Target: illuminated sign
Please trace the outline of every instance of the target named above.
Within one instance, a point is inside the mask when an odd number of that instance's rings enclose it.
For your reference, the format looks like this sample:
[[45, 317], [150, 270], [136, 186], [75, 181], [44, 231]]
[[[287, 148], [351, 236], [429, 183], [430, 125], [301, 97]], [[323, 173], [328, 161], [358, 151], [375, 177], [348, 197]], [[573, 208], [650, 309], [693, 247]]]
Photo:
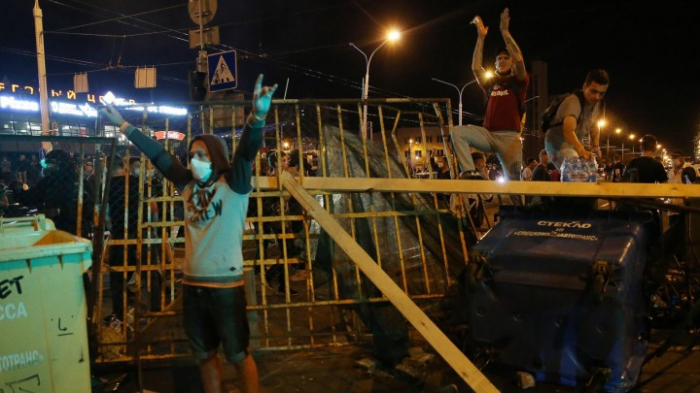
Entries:
[[158, 106], [152, 105], [154, 106], [146, 106], [148, 107], [140, 106], [132, 106], [125, 108], [125, 110], [138, 111], [142, 112], [145, 110], [150, 113], [156, 113], [169, 115], [180, 116], [184, 116], [188, 113], [186, 108], [173, 107], [165, 106]]
[[[50, 100], [50, 111], [53, 113], [86, 117], [97, 117], [97, 109], [87, 103], [81, 105], [64, 102], [57, 102]], [[4, 109], [34, 112], [40, 112], [39, 103], [32, 100], [16, 99], [11, 95], [0, 95], [0, 109]], [[188, 112], [186, 108], [165, 106], [150, 105], [146, 106], [136, 106], [124, 108], [127, 110], [155, 113], [174, 116], [185, 116]], [[38, 95], [38, 90], [31, 86], [23, 86], [16, 84], [7, 84], [0, 81], [0, 92], [5, 91], [13, 93], [35, 95], [35, 91]], [[75, 91], [69, 90], [65, 91], [50, 89], [50, 97], [64, 97], [69, 100], [77, 100], [77, 95]], [[113, 105], [118, 106], [127, 106], [136, 104], [135, 99], [129, 99], [114, 97]], [[86, 98], [88, 102], [93, 104], [104, 103], [104, 95], [87, 94]]]
[[[10, 84], [8, 85], [3, 82], [0, 82], [0, 91], [7, 91], [13, 93], [19, 93], [33, 95], [35, 94], [35, 89], [38, 94], [38, 90], [31, 86], [23, 86], [16, 84]], [[103, 102], [103, 96], [97, 96], [94, 94], [87, 94], [86, 97], [87, 101], [94, 103]], [[67, 90], [65, 93], [65, 98], [71, 100], [77, 100], [77, 93], [72, 90]], [[50, 97], [64, 97], [64, 93], [63, 90], [58, 90], [50, 89]], [[135, 100], [129, 98], [128, 103], [131, 104], [136, 104]], [[124, 99], [118, 99], [116, 100], [128, 101]]]
[[23, 100], [17, 100], [11, 96], [0, 96], [0, 109], [10, 109], [15, 110], [24, 111], [39, 112], [39, 106], [38, 102], [29, 101]]
[[157, 140], [169, 139], [181, 141], [185, 139], [185, 134], [175, 131], [158, 131], [154, 133]]
[[[98, 110], [93, 106], [88, 103], [81, 104], [62, 101], [51, 100], [49, 103], [50, 112], [55, 114], [94, 118], [98, 117]], [[9, 110], [39, 113], [40, 109], [38, 101], [18, 99], [10, 95], [0, 95], [0, 110]], [[127, 110], [161, 114], [175, 116], [184, 116], [188, 113], [187, 108], [153, 105], [146, 106], [130, 106], [123, 109]], [[115, 104], [124, 106], [132, 104], [124, 99], [115, 99]]]

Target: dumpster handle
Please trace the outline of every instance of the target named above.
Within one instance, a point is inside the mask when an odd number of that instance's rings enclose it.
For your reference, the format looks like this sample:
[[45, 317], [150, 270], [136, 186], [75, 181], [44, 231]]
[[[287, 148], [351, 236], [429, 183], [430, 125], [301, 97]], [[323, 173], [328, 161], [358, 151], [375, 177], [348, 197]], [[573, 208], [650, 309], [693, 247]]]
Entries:
[[10, 218], [2, 218], [0, 221], [0, 234], [4, 234], [5, 230], [5, 226], [22, 226], [22, 227], [31, 225], [34, 229], [34, 231], [38, 231], [48, 229], [46, 226], [46, 219], [44, 214], [39, 214], [32, 216], [28, 217]]

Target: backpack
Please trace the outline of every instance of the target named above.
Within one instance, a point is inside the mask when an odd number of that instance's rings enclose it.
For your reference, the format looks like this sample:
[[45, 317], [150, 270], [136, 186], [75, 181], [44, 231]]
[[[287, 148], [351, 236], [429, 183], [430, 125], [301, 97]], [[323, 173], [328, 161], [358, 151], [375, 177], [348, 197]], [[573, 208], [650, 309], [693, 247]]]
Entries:
[[577, 91], [570, 93], [558, 95], [554, 98], [549, 105], [543, 112], [541, 116], [540, 127], [543, 132], [547, 131], [549, 128], [563, 124], [562, 122], [556, 123], [552, 123], [560, 105], [566, 98], [572, 94], [576, 95], [578, 97], [581, 108], [583, 111], [584, 103], [584, 99], [582, 91], [578, 90]]
[[700, 176], [700, 172], [699, 174], [698, 171], [694, 166], [685, 164], [687, 165], [682, 168], [681, 174], [682, 178], [682, 183], [687, 184], [695, 184]]

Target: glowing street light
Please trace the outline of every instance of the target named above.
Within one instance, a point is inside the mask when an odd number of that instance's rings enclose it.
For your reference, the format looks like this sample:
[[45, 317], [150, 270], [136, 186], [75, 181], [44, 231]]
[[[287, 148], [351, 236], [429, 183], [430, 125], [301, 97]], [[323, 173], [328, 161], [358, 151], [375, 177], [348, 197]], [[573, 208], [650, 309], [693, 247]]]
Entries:
[[622, 131], [622, 129], [621, 128], [617, 128], [615, 131], [616, 134], [620, 134]]
[[[459, 102], [458, 111], [459, 115], [458, 118], [458, 122], [459, 126], [462, 126], [463, 107], [462, 100], [462, 95], [465, 88], [473, 83], [477, 82], [477, 78], [463, 85], [461, 89], [456, 85], [436, 78], [432, 78], [433, 81], [454, 87], [458, 91], [459, 97]], [[493, 74], [489, 72], [486, 72], [485, 76], [487, 79], [491, 78]]]
[[381, 48], [388, 42], [397, 41], [400, 37], [400, 31], [394, 30], [389, 32], [386, 39], [371, 53], [369, 57], [360, 49], [353, 43], [348, 44], [353, 47], [363, 55], [366, 61], [366, 71], [364, 81], [363, 92], [362, 97], [365, 102], [363, 108], [363, 117], [362, 132], [364, 137], [367, 138], [367, 106], [366, 101], [368, 97], [369, 81], [369, 73], [371, 61], [375, 53]]
[[[602, 119], [597, 122], [597, 124], [599, 133], [597, 134], [599, 135], [601, 134], [601, 130], [605, 127], [606, 123], [607, 122], [603, 119]], [[609, 133], [607, 133], [606, 152], [606, 156], [609, 156]]]

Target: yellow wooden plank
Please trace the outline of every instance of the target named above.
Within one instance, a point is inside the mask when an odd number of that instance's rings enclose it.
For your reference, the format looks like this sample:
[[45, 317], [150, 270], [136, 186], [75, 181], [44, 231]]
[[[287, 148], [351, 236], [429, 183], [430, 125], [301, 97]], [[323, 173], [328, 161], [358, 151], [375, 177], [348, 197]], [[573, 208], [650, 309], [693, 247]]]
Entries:
[[[700, 198], [700, 185], [668, 184], [614, 183], [609, 182], [591, 183], [533, 182], [522, 182], [518, 181], [506, 182], [470, 180], [403, 179], [371, 178], [357, 178], [305, 177], [302, 184], [305, 189], [314, 191], [335, 192], [368, 192], [372, 191], [387, 192], [437, 192], [450, 193], [454, 192], [465, 193], [564, 196], [611, 198], [651, 198], [674, 197]], [[272, 177], [260, 177], [258, 183], [262, 189], [274, 189], [278, 187], [277, 179]]]
[[499, 392], [495, 387], [425, 314], [395, 283], [334, 219], [323, 208], [289, 173], [285, 172], [280, 176], [283, 185], [304, 208], [328, 233], [362, 271], [405, 317], [426, 339], [445, 360], [475, 392]]

